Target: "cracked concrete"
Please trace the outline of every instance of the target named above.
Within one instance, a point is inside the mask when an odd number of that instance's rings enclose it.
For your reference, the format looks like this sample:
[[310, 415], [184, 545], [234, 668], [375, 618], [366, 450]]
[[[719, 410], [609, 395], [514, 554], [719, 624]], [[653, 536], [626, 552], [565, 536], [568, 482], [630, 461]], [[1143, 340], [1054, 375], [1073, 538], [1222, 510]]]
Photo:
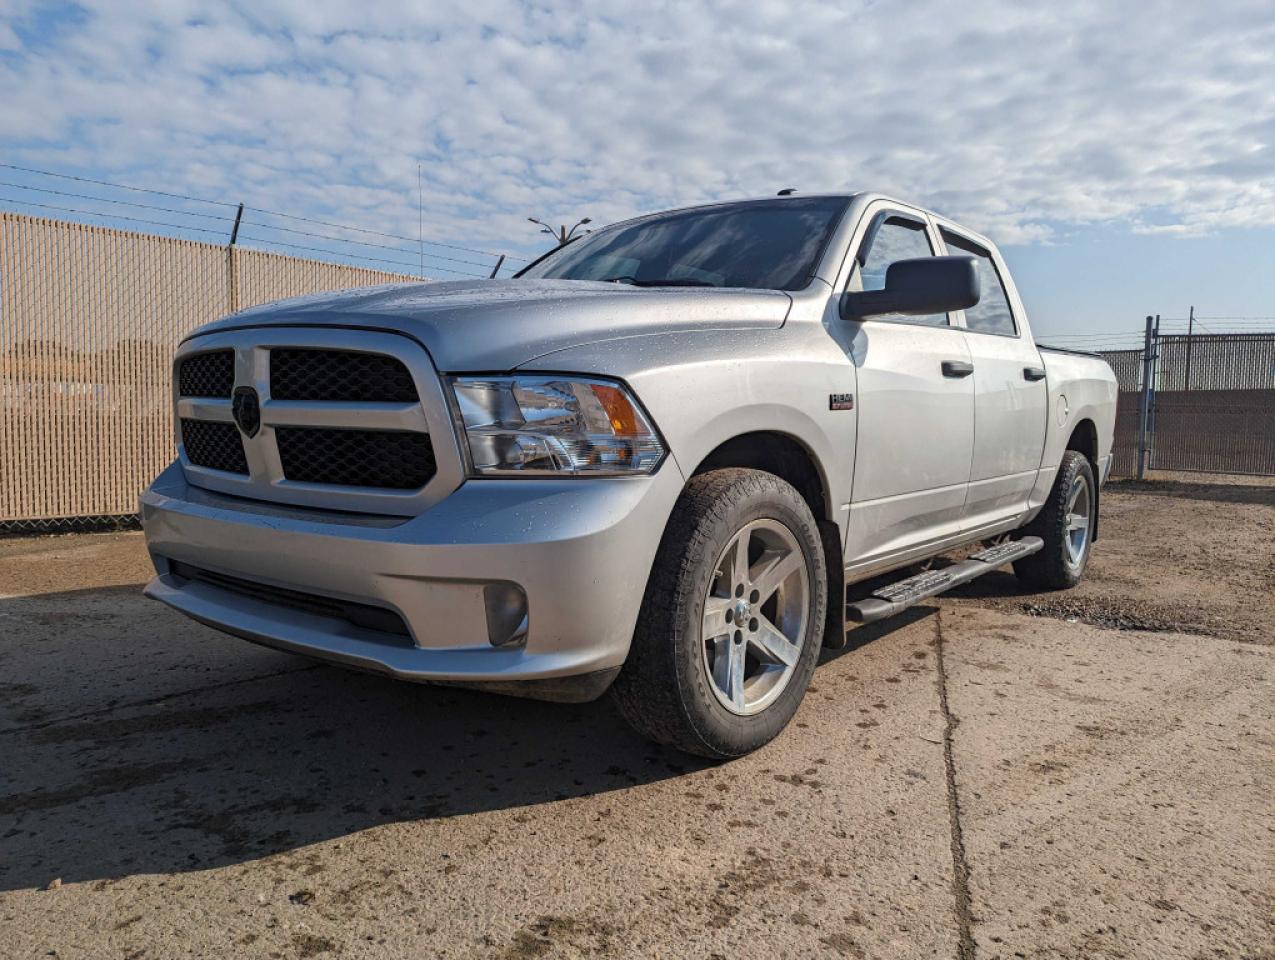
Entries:
[[[1239, 502], [1207, 500], [1208, 587], [1185, 609], [1205, 633], [1109, 629], [1015, 607], [1051, 599], [969, 592], [854, 633], [851, 648], [826, 657], [794, 725], [767, 749], [716, 768], [646, 744], [623, 728], [606, 703], [561, 707], [403, 684], [308, 663], [215, 634], [138, 597], [146, 563], [137, 534], [0, 541], [0, 955], [20, 957], [468, 957], [1236, 957], [1275, 957], [1275, 716], [1275, 653], [1262, 620], [1221, 590], [1229, 568], [1239, 583], [1272, 567], [1275, 543], [1251, 538], [1275, 521], [1275, 505], [1250, 494]], [[1167, 510], [1188, 518], [1196, 500], [1113, 490], [1093, 586], [1105, 604], [1170, 603], [1167, 594], [1138, 580], [1155, 574], [1156, 543], [1136, 538]]]
[[953, 914], [957, 928], [958, 960], [972, 960], [975, 956], [975, 942], [973, 936], [974, 921], [970, 888], [970, 872], [966, 851], [954, 752], [954, 736], [958, 721], [952, 714], [950, 706], [942, 615], [941, 609], [934, 613], [936, 677], [940, 707], [944, 721], [944, 760], [947, 801], [953, 868], [952, 872]]
[[962, 637], [949, 662], [949, 698], [961, 723], [954, 736], [979, 957], [1270, 957], [1275, 936], [1275, 649], [1195, 636], [1119, 632], [1078, 624], [1023, 623], [1021, 618], [987, 610], [964, 609], [944, 612], [945, 623]]

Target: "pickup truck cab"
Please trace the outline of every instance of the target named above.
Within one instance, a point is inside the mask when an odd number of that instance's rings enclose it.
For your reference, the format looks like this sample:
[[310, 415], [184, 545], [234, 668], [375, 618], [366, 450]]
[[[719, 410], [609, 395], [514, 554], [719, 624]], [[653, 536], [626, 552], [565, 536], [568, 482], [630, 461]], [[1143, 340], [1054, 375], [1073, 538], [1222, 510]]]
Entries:
[[[141, 497], [143, 522], [157, 574], [146, 593], [200, 621], [259, 643], [412, 680], [463, 684], [534, 697], [585, 701], [610, 690], [625, 717], [645, 735], [703, 756], [723, 758], [747, 753], [775, 736], [796, 712], [823, 646], [844, 645], [847, 620], [875, 620], [1005, 563], [1038, 588], [1068, 588], [1082, 576], [1098, 531], [1098, 496], [1110, 466], [1117, 381], [1101, 358], [1038, 347], [1004, 259], [989, 240], [943, 217], [881, 195], [783, 196], [658, 213], [606, 227], [553, 251], [510, 280], [400, 284], [299, 298], [243, 311], [197, 330], [180, 344], [173, 366], [178, 457]], [[908, 577], [906, 568], [972, 544], [973, 557]]]

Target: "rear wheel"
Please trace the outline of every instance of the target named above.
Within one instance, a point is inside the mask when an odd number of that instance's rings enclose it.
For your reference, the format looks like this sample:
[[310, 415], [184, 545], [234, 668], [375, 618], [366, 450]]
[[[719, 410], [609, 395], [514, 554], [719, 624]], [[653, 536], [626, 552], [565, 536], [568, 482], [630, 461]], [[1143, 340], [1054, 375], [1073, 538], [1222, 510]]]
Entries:
[[1054, 485], [1044, 506], [1036, 518], [1020, 531], [1025, 535], [1040, 536], [1044, 542], [1044, 548], [1037, 553], [1014, 563], [1015, 574], [1026, 583], [1045, 589], [1066, 589], [1074, 586], [1080, 581], [1089, 560], [1097, 514], [1097, 490], [1092, 465], [1081, 452], [1068, 450], [1064, 454]]
[[795, 489], [775, 475], [753, 470], [724, 469], [692, 477], [672, 514], [654, 564], [629, 657], [612, 689], [614, 700], [629, 723], [646, 737], [715, 760], [743, 755], [765, 744], [783, 729], [797, 709], [818, 658], [827, 602], [821, 538], [808, 506]]

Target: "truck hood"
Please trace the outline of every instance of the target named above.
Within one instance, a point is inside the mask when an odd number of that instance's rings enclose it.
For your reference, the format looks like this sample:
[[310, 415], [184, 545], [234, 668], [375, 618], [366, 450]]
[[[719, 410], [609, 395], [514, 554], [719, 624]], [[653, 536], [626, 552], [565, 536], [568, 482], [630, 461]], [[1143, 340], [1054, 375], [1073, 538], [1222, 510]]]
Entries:
[[440, 372], [508, 370], [548, 353], [600, 340], [710, 328], [773, 327], [782, 326], [792, 302], [783, 292], [728, 288], [647, 288], [597, 281], [511, 279], [397, 284], [306, 296], [250, 308], [198, 329], [192, 336], [262, 326], [349, 326], [408, 334], [427, 348]]

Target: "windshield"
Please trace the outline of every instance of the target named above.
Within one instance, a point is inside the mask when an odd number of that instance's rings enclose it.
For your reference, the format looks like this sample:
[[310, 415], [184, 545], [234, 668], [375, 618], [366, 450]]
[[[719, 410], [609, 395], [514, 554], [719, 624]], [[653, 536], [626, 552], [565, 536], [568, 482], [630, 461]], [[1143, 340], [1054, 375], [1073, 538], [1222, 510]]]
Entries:
[[845, 197], [814, 197], [728, 204], [652, 216], [601, 230], [557, 250], [519, 275], [526, 278], [549, 279], [606, 280], [643, 286], [711, 286], [793, 290], [806, 286], [830, 234], [848, 203]]

